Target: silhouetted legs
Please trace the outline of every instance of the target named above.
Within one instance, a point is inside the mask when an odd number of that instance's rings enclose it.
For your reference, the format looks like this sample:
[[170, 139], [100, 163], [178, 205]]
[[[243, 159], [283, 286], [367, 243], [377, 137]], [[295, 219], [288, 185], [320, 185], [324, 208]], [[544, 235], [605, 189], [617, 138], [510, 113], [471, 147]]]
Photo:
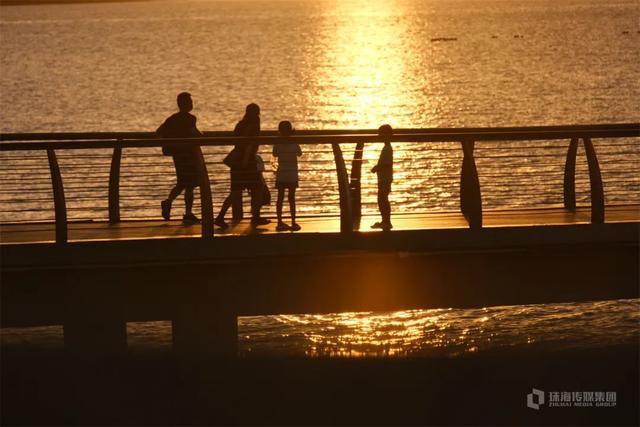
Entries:
[[391, 183], [379, 182], [378, 185], [378, 194], [377, 198], [378, 202], [378, 206], [382, 217], [382, 221], [374, 224], [371, 228], [380, 228], [384, 230], [387, 230], [392, 228], [390, 217], [391, 213], [391, 208], [389, 200], [389, 196], [391, 189]]
[[184, 189], [185, 211], [183, 219], [185, 221], [198, 221], [192, 211], [194, 199], [194, 187], [190, 186], [186, 186], [183, 184], [176, 184], [169, 194], [167, 199], [161, 202], [162, 211], [162, 215], [165, 220], [170, 220], [171, 207], [173, 202], [182, 192]]
[[232, 205], [234, 201], [241, 200], [242, 196], [242, 189], [233, 189], [230, 193], [224, 200], [220, 211], [215, 220], [215, 224], [223, 228], [229, 227], [224, 220], [226, 214], [228, 210]]
[[283, 205], [285, 188], [278, 188], [277, 200], [276, 203], [277, 223], [277, 227], [276, 227], [278, 231], [284, 231], [290, 229], [282, 220], [282, 211]]
[[251, 190], [251, 207], [252, 217], [251, 221], [253, 225], [263, 225], [269, 223], [269, 219], [261, 218], [260, 215], [260, 210], [264, 203], [265, 194], [264, 191], [264, 187], [261, 183], [257, 183]]
[[194, 187], [186, 187], [184, 196], [185, 202], [185, 214], [188, 215], [193, 215], [192, 210], [194, 199]]
[[[296, 190], [295, 187], [289, 187], [289, 188], [278, 188], [278, 192], [276, 204], [277, 217], [278, 223], [277, 228], [276, 226], [277, 231], [281, 231], [292, 230], [296, 231], [300, 229], [300, 227], [296, 222], [296, 209], [295, 194]], [[288, 191], [288, 199], [291, 217], [292, 219], [292, 224], [293, 225], [289, 226], [282, 221], [282, 217], [284, 197], [285, 189]]]
[[[171, 203], [179, 196], [186, 187], [184, 185], [178, 184], [170, 191], [168, 198], [166, 199]], [[185, 195], [185, 205], [186, 203], [186, 193]]]
[[382, 223], [391, 224], [390, 218], [391, 210], [389, 199], [389, 193], [378, 193], [378, 204], [382, 219]]

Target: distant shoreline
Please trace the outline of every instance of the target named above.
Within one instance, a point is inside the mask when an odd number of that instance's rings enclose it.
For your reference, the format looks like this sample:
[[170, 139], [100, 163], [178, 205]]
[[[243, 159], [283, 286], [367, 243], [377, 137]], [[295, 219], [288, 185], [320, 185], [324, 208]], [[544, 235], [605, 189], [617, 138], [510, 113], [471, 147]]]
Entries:
[[67, 4], [90, 3], [105, 3], [128, 2], [138, 2], [145, 1], [143, 2], [154, 1], [152, 0], [0, 0], [0, 6], [30, 5], [37, 5], [60, 4]]

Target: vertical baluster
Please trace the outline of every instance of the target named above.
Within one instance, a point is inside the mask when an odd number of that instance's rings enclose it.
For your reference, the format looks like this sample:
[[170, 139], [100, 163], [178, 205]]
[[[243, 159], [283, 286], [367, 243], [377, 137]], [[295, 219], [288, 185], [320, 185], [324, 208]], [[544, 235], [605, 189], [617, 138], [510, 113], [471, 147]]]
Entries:
[[461, 210], [469, 224], [470, 228], [482, 228], [482, 205], [479, 179], [473, 153], [475, 142], [472, 140], [461, 141], [463, 150], [463, 160], [461, 172], [461, 185], [460, 194]]
[[197, 160], [198, 174], [200, 187], [202, 227], [202, 238], [212, 238], [214, 234], [212, 193], [205, 159], [200, 146], [197, 146]]
[[349, 184], [352, 206], [353, 220], [355, 224], [359, 224], [362, 215], [361, 206], [361, 174], [363, 154], [364, 144], [363, 142], [358, 142], [356, 146], [352, 163], [350, 185]]
[[119, 190], [121, 163], [122, 149], [120, 145], [120, 138], [114, 147], [113, 152], [110, 170], [109, 183], [108, 205], [109, 217], [109, 223], [116, 223], [120, 222], [120, 205]]
[[353, 218], [350, 193], [349, 188], [349, 182], [345, 164], [341, 149], [338, 143], [332, 143], [332, 146], [336, 168], [338, 182], [340, 205], [340, 226], [341, 232], [346, 233], [353, 231]]
[[591, 140], [589, 137], [584, 137], [583, 141], [588, 164], [590, 182], [591, 204], [591, 223], [604, 223], [605, 219], [604, 191], [601, 173], [595, 150]]
[[571, 211], [575, 211], [576, 207], [575, 188], [575, 168], [578, 142], [578, 138], [572, 138], [570, 142], [566, 157], [566, 160], [564, 174], [564, 207]]
[[53, 194], [55, 214], [56, 234], [56, 243], [66, 243], [68, 240], [67, 215], [66, 204], [62, 179], [56, 155], [54, 149], [47, 149], [47, 153], [52, 183]]

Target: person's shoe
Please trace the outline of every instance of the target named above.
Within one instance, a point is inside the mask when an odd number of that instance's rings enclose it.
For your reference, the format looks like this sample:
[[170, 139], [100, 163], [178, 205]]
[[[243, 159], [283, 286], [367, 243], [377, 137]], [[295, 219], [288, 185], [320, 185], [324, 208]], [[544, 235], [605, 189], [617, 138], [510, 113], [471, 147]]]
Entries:
[[222, 229], [225, 229], [229, 227], [229, 225], [225, 222], [223, 218], [217, 218], [214, 220], [214, 224], [218, 226]]
[[188, 213], [190, 214], [185, 214], [183, 217], [183, 223], [186, 224], [194, 224], [199, 222], [200, 220], [192, 213]]
[[271, 222], [269, 219], [260, 217], [261, 218], [256, 218], [251, 220], [252, 225], [265, 225], [270, 223]]
[[301, 226], [298, 224], [294, 222], [294, 224], [293, 222], [290, 228], [293, 231], [297, 231], [301, 230]]
[[169, 221], [170, 219], [171, 203], [169, 200], [165, 200], [161, 202], [161, 206], [162, 216], [165, 221]]
[[387, 231], [393, 228], [392, 224], [390, 222], [386, 222], [382, 221], [381, 222], [377, 222], [372, 225], [371, 228], [376, 229], [381, 229], [385, 231]]
[[291, 227], [286, 224], [282, 222], [279, 222], [276, 228], [276, 231], [287, 231], [291, 230]]

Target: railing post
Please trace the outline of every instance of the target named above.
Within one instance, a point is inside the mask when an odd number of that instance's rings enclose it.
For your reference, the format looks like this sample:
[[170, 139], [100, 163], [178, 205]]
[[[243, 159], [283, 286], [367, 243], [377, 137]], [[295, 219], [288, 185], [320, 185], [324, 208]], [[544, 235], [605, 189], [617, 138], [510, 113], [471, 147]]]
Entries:
[[591, 223], [604, 223], [605, 219], [604, 191], [601, 173], [595, 150], [591, 140], [589, 137], [584, 137], [583, 141], [588, 164], [590, 182], [591, 204]]
[[575, 211], [576, 207], [575, 188], [575, 168], [578, 142], [578, 138], [572, 138], [570, 142], [566, 157], [566, 160], [564, 174], [564, 207], [571, 211]]
[[471, 140], [461, 140], [463, 151], [463, 160], [461, 172], [460, 197], [461, 210], [469, 224], [470, 228], [482, 228], [482, 208], [481, 193], [478, 175], [473, 153], [475, 141]]
[[109, 223], [116, 223], [120, 222], [120, 203], [119, 190], [122, 149], [119, 143], [122, 140], [118, 140], [118, 143], [114, 146], [110, 170], [109, 183], [108, 205], [109, 217]]
[[201, 210], [202, 239], [212, 238], [214, 234], [212, 193], [206, 163], [201, 146], [196, 146], [196, 151], [198, 170], [198, 175], [200, 187]]
[[67, 215], [66, 204], [62, 179], [56, 155], [54, 149], [47, 149], [47, 155], [49, 164], [52, 183], [53, 194], [55, 214], [56, 234], [56, 243], [66, 243], [68, 240]]
[[361, 174], [363, 154], [364, 144], [363, 142], [358, 142], [355, 150], [351, 168], [350, 186], [349, 186], [351, 198], [353, 219], [354, 223], [359, 223], [362, 215], [361, 206]]
[[353, 231], [353, 218], [351, 201], [351, 197], [349, 189], [349, 182], [345, 164], [341, 149], [338, 143], [332, 143], [332, 146], [336, 168], [338, 182], [340, 205], [340, 230], [344, 233], [348, 233]]

